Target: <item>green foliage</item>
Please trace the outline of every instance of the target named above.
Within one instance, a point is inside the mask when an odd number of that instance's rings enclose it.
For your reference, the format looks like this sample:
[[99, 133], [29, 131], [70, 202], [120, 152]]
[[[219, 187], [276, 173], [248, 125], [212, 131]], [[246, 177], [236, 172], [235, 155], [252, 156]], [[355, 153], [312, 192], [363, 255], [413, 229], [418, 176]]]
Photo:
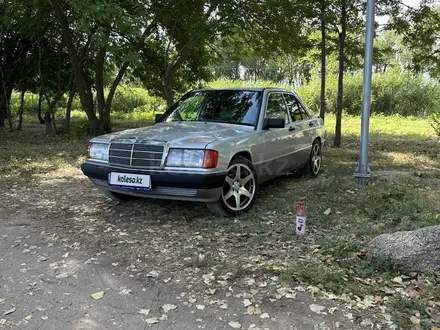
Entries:
[[[440, 86], [438, 83], [425, 79], [421, 74], [403, 73], [395, 69], [389, 70], [385, 73], [379, 73], [374, 75], [372, 84], [371, 113], [388, 115], [397, 114], [404, 116], [427, 116], [431, 114], [435, 108], [440, 105]], [[363, 78], [362, 73], [359, 73], [345, 77], [344, 86], [345, 90], [344, 97], [344, 109], [347, 114], [354, 115], [360, 115], [362, 107], [362, 100]], [[320, 101], [320, 79], [314, 79], [307, 85], [302, 85], [296, 89], [299, 95], [304, 101], [313, 111], [318, 112]], [[334, 113], [336, 109], [337, 91], [337, 75], [328, 75], [327, 79], [326, 94], [327, 110]]]
[[152, 96], [148, 91], [142, 88], [133, 88], [128, 85], [121, 85], [116, 92], [114, 100], [112, 106], [112, 111], [116, 113], [123, 113], [128, 114], [132, 112], [137, 113], [147, 112], [156, 113], [165, 112], [165, 105], [163, 99], [156, 96]]
[[430, 117], [430, 123], [436, 134], [440, 137], [440, 106], [437, 106], [436, 110], [434, 111]]
[[207, 89], [208, 88], [231, 88], [248, 87], [252, 88], [253, 87], [259, 88], [264, 87], [273, 87], [277, 88], [281, 86], [279, 85], [281, 84], [271, 81], [260, 80], [248, 82], [250, 81], [234, 80], [235, 81], [224, 79], [220, 79], [213, 81], [206, 84]]

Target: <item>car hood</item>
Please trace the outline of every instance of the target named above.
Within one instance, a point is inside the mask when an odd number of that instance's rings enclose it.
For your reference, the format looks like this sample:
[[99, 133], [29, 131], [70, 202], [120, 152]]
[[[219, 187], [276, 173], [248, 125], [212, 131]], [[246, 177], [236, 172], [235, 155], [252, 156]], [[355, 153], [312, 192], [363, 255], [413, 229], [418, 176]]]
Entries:
[[199, 148], [205, 148], [208, 144], [220, 139], [224, 139], [249, 134], [255, 132], [253, 127], [249, 126], [219, 123], [191, 122], [176, 122], [168, 123], [158, 123], [152, 126], [126, 130], [105, 135], [94, 138], [91, 142], [111, 142], [122, 139], [135, 140], [168, 142], [170, 147]]

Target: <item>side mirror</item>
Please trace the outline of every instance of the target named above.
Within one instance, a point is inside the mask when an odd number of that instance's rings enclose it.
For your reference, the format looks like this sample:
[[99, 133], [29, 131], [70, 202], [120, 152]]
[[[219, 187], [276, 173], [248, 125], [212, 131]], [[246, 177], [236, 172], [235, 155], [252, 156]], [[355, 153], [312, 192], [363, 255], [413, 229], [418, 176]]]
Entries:
[[285, 126], [285, 121], [284, 119], [272, 118], [265, 118], [263, 124], [263, 129], [266, 130], [270, 129], [271, 128], [284, 128]]
[[157, 122], [163, 115], [164, 114], [155, 114], [155, 122]]

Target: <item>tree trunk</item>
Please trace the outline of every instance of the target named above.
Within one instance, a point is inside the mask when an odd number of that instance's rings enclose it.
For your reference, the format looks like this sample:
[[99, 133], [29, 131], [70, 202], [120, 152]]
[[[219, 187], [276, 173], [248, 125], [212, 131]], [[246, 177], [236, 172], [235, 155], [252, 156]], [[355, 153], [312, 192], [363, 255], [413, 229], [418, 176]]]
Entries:
[[66, 134], [70, 134], [70, 126], [71, 112], [73, 100], [76, 92], [76, 86], [77, 85], [73, 84], [71, 89], [69, 95], [66, 108], [66, 112], [64, 126], [64, 133]]
[[322, 1], [321, 10], [321, 84], [320, 107], [320, 116], [323, 120], [325, 119], [326, 105], [325, 99], [326, 89], [326, 32], [325, 9], [325, 3], [326, 2]]
[[19, 116], [19, 120], [17, 128], [17, 130], [22, 130], [23, 114], [24, 106], [24, 102], [25, 90], [22, 90], [20, 96], [20, 101]]
[[52, 118], [51, 114], [52, 108], [50, 104], [49, 107], [45, 114], [45, 119], [46, 135], [53, 135], [54, 133], [54, 131], [52, 123], [51, 124]]
[[58, 133], [55, 119], [55, 111], [52, 110], [52, 119], [51, 123], [52, 123], [53, 132], [56, 134]]
[[164, 84], [164, 94], [168, 109], [169, 108], [174, 104], [174, 99], [173, 95], [172, 86], [173, 77], [171, 77], [168, 73], [165, 75]]
[[336, 113], [336, 121], [334, 143], [334, 147], [341, 147], [341, 125], [342, 121], [343, 99], [343, 88], [344, 62], [344, 51], [346, 35], [346, 26], [347, 22], [346, 17], [346, 4], [345, 0], [343, 0], [341, 10], [341, 31], [339, 34], [339, 59], [338, 88], [337, 106]]
[[6, 100], [5, 98], [6, 104], [6, 111], [8, 118], [9, 127], [12, 132], [13, 128], [12, 119], [12, 114], [10, 106], [10, 103], [12, 94], [12, 90], [8, 91], [7, 90], [6, 96]]
[[45, 121], [41, 114], [42, 103], [43, 97], [43, 95], [40, 91], [39, 95], [38, 104], [38, 114], [37, 114], [39, 122], [41, 123], [39, 124], [44, 124], [45, 122]]
[[114, 96], [117, 89], [124, 75], [128, 68], [129, 64], [127, 61], [121, 67], [115, 79], [112, 84], [104, 104], [99, 103], [103, 101], [98, 96], [98, 109], [101, 109], [100, 117], [99, 119], [101, 127], [108, 133], [112, 132], [111, 125], [111, 107]]
[[106, 51], [106, 47], [101, 47], [98, 52], [95, 63], [95, 80], [96, 96], [98, 109], [98, 113], [100, 122], [101, 122], [103, 118], [104, 112], [106, 112], [105, 106], [104, 83], [104, 67]]
[[12, 90], [7, 90], [6, 87], [3, 81], [3, 85], [1, 89], [0, 87], [0, 91], [2, 91], [2, 94], [0, 94], [0, 127], [3, 128], [5, 127], [4, 121], [7, 117], [9, 123], [9, 127], [12, 132], [12, 116], [10, 108], [10, 102], [12, 94]]
[[94, 108], [93, 101], [93, 97], [90, 86], [87, 81], [87, 77], [85, 73], [75, 45], [73, 39], [67, 16], [65, 14], [58, 0], [48, 0], [54, 9], [57, 19], [60, 24], [73, 68], [78, 93], [82, 106], [88, 117], [90, 124], [90, 134], [93, 136], [105, 132], [101, 130]]
[[172, 83], [174, 79], [176, 73], [180, 68], [186, 60], [196, 44], [196, 40], [192, 39], [182, 47], [176, 56], [167, 67], [164, 79], [164, 94], [166, 102], [168, 107], [171, 107], [174, 103], [174, 99], [172, 89]]

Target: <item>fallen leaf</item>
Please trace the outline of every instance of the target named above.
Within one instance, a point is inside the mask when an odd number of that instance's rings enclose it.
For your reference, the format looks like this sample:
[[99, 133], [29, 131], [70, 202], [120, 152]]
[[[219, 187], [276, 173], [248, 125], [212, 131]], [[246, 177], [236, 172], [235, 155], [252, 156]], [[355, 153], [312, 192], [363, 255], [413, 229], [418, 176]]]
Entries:
[[124, 288], [124, 289], [119, 292], [119, 294], [122, 294], [127, 295], [131, 293], [132, 291], [132, 290]]
[[320, 305], [315, 304], [311, 304], [309, 307], [311, 311], [315, 312], [316, 313], [321, 314], [324, 309], [325, 311], [325, 307]]
[[157, 317], [153, 317], [153, 318], [146, 319], [145, 322], [148, 324], [155, 324], [159, 322], [158, 318]]
[[239, 322], [231, 321], [230, 323], [229, 321], [229, 326], [235, 329], [241, 329], [241, 324]]
[[372, 319], [367, 318], [365, 319], [363, 319], [360, 324], [362, 326], [370, 326], [368, 327], [373, 328], [375, 324], [376, 323], [371, 320]]
[[14, 313], [16, 311], [16, 307], [15, 306], [11, 308], [12, 309], [7, 310], [2, 314], [4, 315], [8, 315]]
[[397, 284], [403, 285], [403, 280], [401, 276], [399, 276], [394, 278], [391, 280], [391, 281]]
[[43, 320], [47, 320], [48, 318], [48, 316], [41, 316], [42, 321]]
[[295, 299], [296, 297], [296, 293], [287, 293], [285, 296], [285, 298], [290, 299]]
[[420, 323], [420, 319], [413, 315], [413, 316], [410, 317], [410, 319], [411, 323], [415, 325], [419, 325]]
[[267, 313], [262, 313], [260, 316], [260, 318], [265, 319], [270, 318], [270, 315]]
[[330, 314], [334, 314], [334, 312], [339, 308], [335, 307], [332, 307], [328, 309], [328, 310]]
[[174, 310], [178, 307], [177, 306], [173, 304], [166, 304], [162, 306], [162, 308], [164, 312], [165, 313], [170, 312], [168, 311]]
[[332, 212], [331, 208], [329, 208], [323, 213], [327, 216], [330, 215]]
[[196, 305], [196, 308], [199, 310], [204, 310], [205, 309], [205, 305]]
[[247, 285], [250, 286], [254, 285], [255, 283], [255, 279], [248, 279], [246, 282]]
[[353, 314], [351, 313], [344, 313], [344, 315], [347, 319], [352, 320], [353, 320]]
[[97, 300], [101, 299], [104, 295], [104, 291], [98, 291], [100, 292], [96, 292], [92, 294], [91, 293], [91, 297], [96, 300]]
[[224, 309], [225, 309], [225, 310], [229, 308], [229, 305], [226, 303], [222, 304], [219, 306], [219, 308]]
[[252, 303], [249, 299], [244, 299], [243, 302], [244, 306], [247, 307], [253, 304]]
[[146, 315], [148, 315], [150, 311], [150, 309], [140, 309], [139, 312], [139, 314]]
[[156, 271], [151, 271], [145, 276], [149, 277], [153, 277], [154, 278], [158, 277], [158, 272]]
[[247, 309], [247, 314], [250, 315], [260, 315], [262, 312], [261, 308], [257, 308], [253, 306], [249, 306]]
[[164, 321], [166, 321], [168, 319], [168, 315], [167, 314], [164, 314], [162, 315], [161, 316], [159, 319], [159, 320]]

